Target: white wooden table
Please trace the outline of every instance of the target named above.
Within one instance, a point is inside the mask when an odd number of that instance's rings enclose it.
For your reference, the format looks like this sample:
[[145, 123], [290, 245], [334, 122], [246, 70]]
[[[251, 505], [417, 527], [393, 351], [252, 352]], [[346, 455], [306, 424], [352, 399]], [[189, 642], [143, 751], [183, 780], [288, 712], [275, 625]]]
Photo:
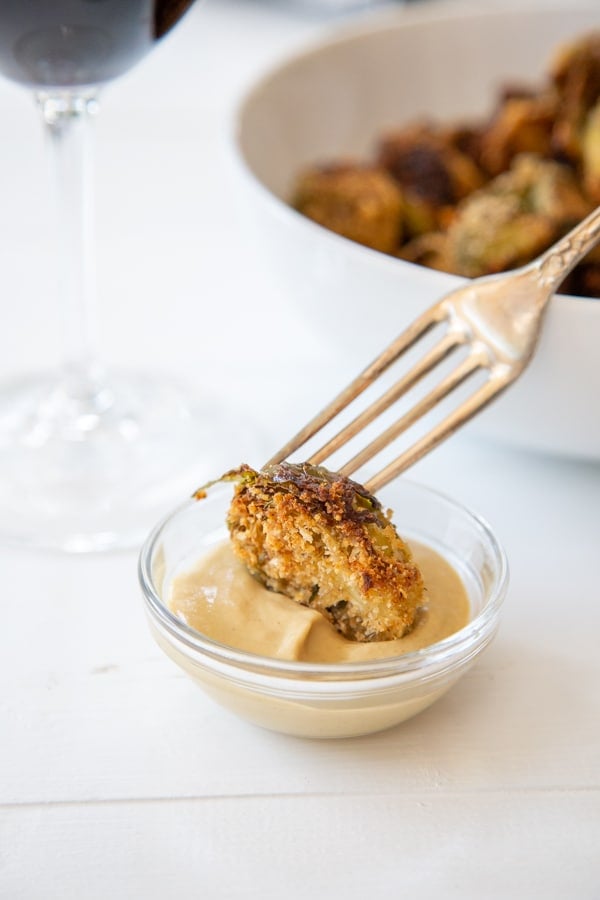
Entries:
[[[162, 898], [436, 898], [600, 898], [600, 605], [599, 600], [600, 466], [534, 456], [477, 441], [467, 431], [418, 465], [413, 476], [470, 504], [493, 523], [508, 552], [513, 576], [500, 634], [479, 663], [444, 700], [398, 729], [363, 739], [307, 743], [248, 726], [214, 705], [163, 656], [148, 634], [137, 584], [135, 552], [76, 558], [0, 548], [2, 589], [0, 639], [0, 886], [1, 900], [158, 900]], [[240, 0], [211, 0], [191, 13], [184, 26], [106, 95], [98, 130], [98, 228], [103, 350], [108, 361], [172, 372], [218, 391], [225, 402], [235, 398], [241, 372], [249, 398], [270, 387], [270, 406], [255, 409], [266, 451], [276, 447], [319, 403], [320, 354], [300, 317], [244, 250], [229, 191], [225, 149], [231, 112], [241, 90], [261, 69], [326, 26], [292, 9]], [[0, 197], [1, 279], [0, 378], [55, 362], [60, 328], [44, 279], [44, 218], [35, 203], [44, 175], [37, 121], [26, 94], [1, 83]], [[280, 327], [296, 329], [292, 350], [267, 342], [263, 363], [252, 359], [243, 336], [262, 341], [264, 317], [276, 313]], [[237, 367], [222, 358], [226, 345], [237, 352]], [[215, 335], [198, 353], [197, 333]], [[271, 365], [279, 367], [275, 384], [268, 378]]]

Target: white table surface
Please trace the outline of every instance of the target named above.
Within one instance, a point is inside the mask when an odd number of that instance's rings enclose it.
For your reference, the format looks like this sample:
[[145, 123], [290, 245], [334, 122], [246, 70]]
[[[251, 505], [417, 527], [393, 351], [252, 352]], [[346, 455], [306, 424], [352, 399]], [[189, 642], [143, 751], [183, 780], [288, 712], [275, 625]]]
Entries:
[[[3, 593], [0, 652], [0, 897], [7, 900], [195, 897], [252, 898], [600, 898], [600, 717], [599, 466], [537, 456], [481, 442], [465, 432], [417, 466], [413, 476], [456, 496], [491, 520], [509, 555], [512, 577], [500, 634], [485, 655], [452, 692], [426, 712], [394, 730], [362, 739], [310, 742], [270, 733], [241, 722], [206, 698], [155, 646], [145, 625], [133, 551], [79, 558], [0, 548]], [[102, 350], [108, 361], [168, 371], [214, 389], [227, 403], [243, 383], [247, 398], [269, 389], [269, 404], [254, 410], [266, 451], [277, 446], [324, 400], [317, 386], [324, 367], [322, 348], [312, 343], [300, 316], [247, 254], [237, 227], [225, 160], [231, 112], [243, 87], [270, 63], [330, 25], [288, 8], [239, 0], [207, 1], [150, 57], [107, 93], [98, 127], [98, 225]], [[26, 94], [2, 82], [0, 100], [3, 125], [0, 178], [1, 285], [0, 378], [55, 362], [60, 349], [60, 324], [44, 275], [49, 260], [39, 196], [44, 174], [38, 124]], [[291, 345], [268, 340], [260, 363], [248, 351], [270, 317], [295, 337]], [[198, 350], [198, 333], [212, 335]]]

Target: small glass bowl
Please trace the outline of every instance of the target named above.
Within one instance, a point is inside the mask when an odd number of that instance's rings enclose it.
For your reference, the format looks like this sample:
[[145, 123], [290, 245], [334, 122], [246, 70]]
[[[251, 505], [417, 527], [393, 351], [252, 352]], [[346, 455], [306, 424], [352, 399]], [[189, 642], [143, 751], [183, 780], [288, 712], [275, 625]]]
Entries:
[[469, 623], [455, 634], [422, 650], [372, 661], [330, 664], [282, 661], [234, 649], [193, 630], [170, 611], [167, 604], [172, 577], [191, 568], [209, 546], [226, 538], [225, 518], [232, 492], [231, 485], [218, 485], [205, 500], [186, 502], [155, 528], [144, 544], [140, 557], [139, 573], [151, 629], [159, 646], [216, 701], [249, 721], [272, 730], [309, 738], [347, 737], [371, 733], [394, 726], [430, 706], [464, 674], [495, 634], [508, 581], [506, 555], [488, 525], [480, 518], [445, 495], [403, 479], [378, 494], [382, 504], [396, 510], [395, 522], [402, 537], [428, 545], [450, 562], [462, 578], [470, 600], [471, 616]]

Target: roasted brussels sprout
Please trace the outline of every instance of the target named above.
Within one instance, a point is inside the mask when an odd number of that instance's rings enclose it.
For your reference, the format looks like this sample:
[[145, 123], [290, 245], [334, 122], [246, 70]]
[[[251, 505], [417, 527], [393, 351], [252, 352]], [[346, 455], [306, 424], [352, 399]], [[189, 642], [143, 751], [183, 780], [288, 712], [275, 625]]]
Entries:
[[358, 641], [389, 640], [401, 637], [411, 629], [424, 602], [423, 580], [408, 546], [400, 537], [378, 500], [356, 482], [320, 467], [303, 464], [282, 463], [259, 472], [244, 466], [224, 477], [237, 483], [227, 519], [234, 551], [253, 575], [267, 587], [320, 612], [344, 637]]
[[298, 179], [293, 203], [298, 210], [314, 221], [343, 236], [382, 252], [392, 253], [402, 240], [402, 196], [398, 187], [387, 173], [376, 168], [341, 164], [310, 169]]
[[[537, 86], [519, 84], [502, 86], [496, 108], [487, 119], [464, 123], [413, 122], [378, 137], [371, 160], [361, 164], [333, 163], [308, 170], [299, 180], [295, 198], [297, 208], [326, 227], [363, 244], [414, 263], [450, 273], [473, 276], [503, 271], [532, 260], [600, 202], [600, 31], [589, 33], [560, 49], [544, 82]], [[562, 290], [600, 298], [600, 249], [589, 254], [566, 280]]]
[[589, 212], [590, 206], [581, 193], [569, 168], [558, 163], [527, 154], [517, 157], [509, 171], [500, 175], [465, 201], [458, 210], [454, 221], [448, 230], [446, 251], [452, 270], [458, 274], [472, 277], [504, 271], [526, 262], [541, 252]]
[[559, 99], [556, 120], [553, 130], [553, 142], [556, 153], [576, 163], [580, 160], [582, 134], [588, 114], [600, 98], [600, 32], [590, 34], [561, 48], [557, 54], [551, 69], [551, 78]]
[[389, 172], [402, 188], [405, 206], [405, 227], [409, 235], [419, 235], [446, 225], [450, 219], [453, 206], [472, 191], [481, 186], [484, 179], [475, 162], [454, 143], [449, 133], [427, 124], [418, 124], [387, 135], [381, 140], [376, 155], [377, 164]]

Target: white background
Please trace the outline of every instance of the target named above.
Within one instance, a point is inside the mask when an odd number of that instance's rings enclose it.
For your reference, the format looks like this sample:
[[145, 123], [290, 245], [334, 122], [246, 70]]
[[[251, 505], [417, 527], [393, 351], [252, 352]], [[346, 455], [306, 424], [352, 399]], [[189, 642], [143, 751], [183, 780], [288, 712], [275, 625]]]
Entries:
[[[488, 518], [508, 551], [512, 579], [500, 634], [478, 664], [444, 700], [398, 729], [362, 739], [310, 743], [261, 731], [220, 710], [162, 655], [148, 634], [136, 580], [136, 553], [124, 552], [86, 559], [0, 548], [2, 619], [0, 633], [0, 897], [10, 900], [136, 898], [399, 898], [600, 898], [600, 611], [598, 583], [600, 467], [538, 456], [474, 440], [466, 431], [416, 467], [412, 476], [453, 495]], [[324, 351], [294, 308], [247, 251], [229, 175], [229, 135], [235, 102], [254, 77], [290, 50], [333, 25], [296, 7], [239, 0], [207, 1], [139, 67], [106, 92], [97, 126], [98, 254], [102, 352], [109, 362], [173, 373], [217, 392], [226, 404], [243, 396], [268, 455], [322, 403], [323, 384], [334, 383]], [[59, 359], [61, 324], [52, 286], [43, 197], [45, 171], [38, 122], [26, 92], [1, 83], [0, 198], [1, 276], [0, 378], [50, 365]], [[265, 340], [283, 333], [293, 335], [292, 341]]]

